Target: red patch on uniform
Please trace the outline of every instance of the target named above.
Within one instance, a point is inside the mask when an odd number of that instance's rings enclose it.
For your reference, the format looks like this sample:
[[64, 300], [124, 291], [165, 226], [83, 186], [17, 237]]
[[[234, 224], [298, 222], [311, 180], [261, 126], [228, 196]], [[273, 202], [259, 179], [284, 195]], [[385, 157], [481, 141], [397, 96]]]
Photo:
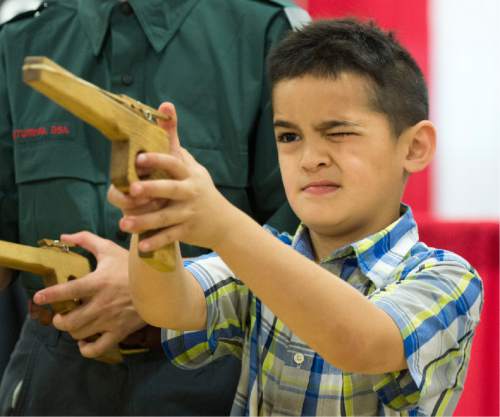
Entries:
[[70, 131], [69, 127], [64, 125], [53, 125], [47, 128], [45, 127], [34, 128], [20, 129], [13, 130], [12, 137], [15, 141], [17, 139], [36, 138], [40, 138], [48, 136], [50, 131], [50, 135], [58, 135], [56, 136], [65, 135], [69, 135]]
[[26, 138], [30, 138], [42, 136], [46, 136], [48, 133], [46, 128], [42, 127], [38, 128], [18, 129], [17, 129], [12, 132], [13, 139]]
[[69, 128], [67, 126], [61, 125], [54, 125], [52, 126], [51, 127], [51, 134], [56, 135], [68, 135], [70, 132]]

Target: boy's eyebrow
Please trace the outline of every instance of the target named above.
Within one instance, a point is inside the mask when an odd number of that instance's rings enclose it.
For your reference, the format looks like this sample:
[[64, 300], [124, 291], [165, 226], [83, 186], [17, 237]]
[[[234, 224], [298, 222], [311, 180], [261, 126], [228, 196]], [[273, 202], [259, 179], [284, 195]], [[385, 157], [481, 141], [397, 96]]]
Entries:
[[354, 122], [343, 120], [329, 120], [319, 124], [314, 127], [316, 131], [323, 131], [339, 127], [360, 127], [360, 125]]
[[[335, 120], [328, 120], [319, 124], [313, 128], [318, 131], [323, 131], [334, 128], [341, 127], [362, 127], [357, 123], [353, 122], [344, 120], [339, 120], [333, 119]], [[274, 127], [290, 128], [295, 129], [299, 129], [299, 126], [291, 122], [283, 120], [278, 119], [273, 122]]]
[[276, 127], [290, 128], [294, 129], [298, 129], [299, 127], [295, 124], [294, 123], [283, 120], [278, 119], [273, 122], [273, 126]]

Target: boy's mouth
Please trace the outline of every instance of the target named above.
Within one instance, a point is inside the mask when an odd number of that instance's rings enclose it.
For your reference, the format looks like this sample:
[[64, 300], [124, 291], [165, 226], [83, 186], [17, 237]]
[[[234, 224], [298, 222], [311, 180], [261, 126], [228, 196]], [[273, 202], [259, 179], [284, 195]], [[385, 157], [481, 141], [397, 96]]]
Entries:
[[309, 194], [318, 195], [322, 195], [335, 192], [341, 187], [338, 184], [328, 180], [322, 180], [318, 181], [314, 181], [309, 183], [301, 190]]

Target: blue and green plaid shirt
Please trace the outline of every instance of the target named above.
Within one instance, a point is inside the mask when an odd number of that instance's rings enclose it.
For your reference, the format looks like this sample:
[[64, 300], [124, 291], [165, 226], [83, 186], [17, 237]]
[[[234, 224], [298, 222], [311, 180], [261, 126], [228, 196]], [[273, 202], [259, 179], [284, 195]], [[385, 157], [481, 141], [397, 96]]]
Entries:
[[[215, 253], [186, 262], [186, 266], [204, 289], [207, 305], [207, 330], [200, 332], [183, 332], [163, 329], [163, 345], [169, 359], [182, 368], [196, 368], [230, 352], [242, 359], [242, 370], [232, 410], [233, 415], [445, 415], [452, 415], [464, 384], [474, 330], [478, 322], [482, 305], [482, 285], [478, 274], [464, 259], [447, 251], [431, 248], [418, 241], [418, 231], [410, 209], [403, 208], [404, 214], [386, 229], [334, 252], [320, 265], [349, 283], [393, 318], [403, 337], [408, 370], [377, 375], [366, 375], [344, 372], [327, 362], [298, 337], [235, 277], [222, 260]], [[301, 226], [292, 240], [288, 234], [274, 234], [306, 257], [314, 259], [307, 228]]]

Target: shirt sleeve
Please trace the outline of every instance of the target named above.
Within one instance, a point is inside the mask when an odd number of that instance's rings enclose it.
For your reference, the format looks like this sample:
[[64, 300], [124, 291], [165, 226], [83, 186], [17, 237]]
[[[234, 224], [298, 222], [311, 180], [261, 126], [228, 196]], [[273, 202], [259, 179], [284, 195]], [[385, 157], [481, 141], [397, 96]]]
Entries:
[[427, 260], [404, 278], [371, 295], [370, 299], [393, 319], [401, 332], [408, 369], [404, 371], [385, 374], [375, 379], [374, 389], [384, 404], [395, 410], [409, 409], [417, 404], [428, 415], [446, 415], [452, 412], [464, 383], [474, 331], [478, 323], [483, 300], [482, 283], [476, 272], [464, 261], [457, 258]]
[[[266, 75], [267, 71], [263, 67], [262, 74], [263, 78], [260, 111], [256, 123], [252, 145], [250, 150], [249, 195], [255, 219], [262, 224], [266, 223], [280, 230], [293, 233], [298, 225], [298, 220], [286, 200], [278, 164], [276, 145], [274, 135], [272, 106], [271, 105], [270, 85]], [[279, 42], [291, 29], [290, 23], [284, 11], [280, 11], [269, 24], [264, 48], [266, 56], [271, 48]]]
[[251, 295], [247, 287], [240, 281], [235, 278], [230, 270], [220, 257], [213, 253], [191, 260], [185, 261], [185, 267], [195, 278], [203, 289], [207, 306], [207, 329], [202, 331], [181, 331], [166, 329], [162, 329], [162, 341], [164, 350], [168, 358], [177, 366], [188, 369], [200, 367], [224, 355], [231, 354], [241, 359], [242, 349], [247, 322], [249, 304]]
[[2, 30], [0, 27], [0, 133], [0, 239], [15, 242], [18, 240], [18, 220], [17, 216], [18, 212], [17, 193], [14, 171], [14, 157], [11, 115], [8, 93], [7, 66], [4, 50], [4, 40], [2, 34]]

